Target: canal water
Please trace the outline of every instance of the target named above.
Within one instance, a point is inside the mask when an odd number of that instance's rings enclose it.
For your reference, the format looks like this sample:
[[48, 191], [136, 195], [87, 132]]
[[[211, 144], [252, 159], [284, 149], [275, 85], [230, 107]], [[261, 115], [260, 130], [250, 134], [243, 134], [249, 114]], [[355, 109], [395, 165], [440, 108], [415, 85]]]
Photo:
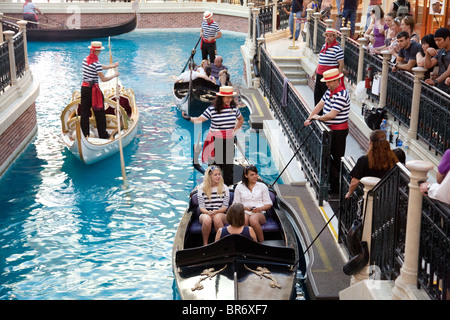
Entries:
[[[113, 61], [119, 61], [120, 79], [124, 85], [134, 90], [140, 113], [140, 121], [137, 136], [124, 150], [128, 188], [123, 187], [119, 155], [115, 155], [99, 163], [88, 166], [76, 159], [63, 145], [60, 135], [60, 113], [69, 102], [72, 92], [81, 88], [81, 61], [89, 52], [90, 41], [79, 41], [67, 43], [29, 43], [29, 64], [34, 76], [40, 81], [40, 94], [36, 102], [38, 129], [36, 137], [0, 180], [0, 299], [177, 299], [171, 264], [172, 244], [179, 221], [187, 206], [189, 193], [203, 178], [192, 166], [192, 144], [196, 141], [194, 125], [183, 120], [172, 99], [171, 89], [175, 78], [182, 70], [199, 36], [197, 31], [154, 31], [137, 31], [111, 39]], [[251, 131], [248, 125], [249, 111], [243, 108], [245, 123], [240, 137], [244, 143], [247, 157], [256, 164], [263, 179], [270, 183], [276, 179], [278, 172], [264, 137]], [[245, 35], [226, 32], [218, 42], [218, 51], [224, 58], [224, 64], [230, 68], [232, 81], [236, 87], [242, 86], [243, 66], [240, 48], [245, 42]], [[102, 64], [109, 64], [108, 41], [102, 40], [106, 50], [99, 56]], [[199, 51], [196, 56], [197, 64], [201, 59]], [[210, 123], [200, 130], [205, 131]]]

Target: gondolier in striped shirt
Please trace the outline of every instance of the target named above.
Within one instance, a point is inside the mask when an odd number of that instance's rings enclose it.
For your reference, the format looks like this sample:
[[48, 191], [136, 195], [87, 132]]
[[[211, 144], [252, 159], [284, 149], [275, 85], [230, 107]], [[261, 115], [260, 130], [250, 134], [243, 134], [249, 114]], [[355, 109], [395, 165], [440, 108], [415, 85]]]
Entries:
[[209, 54], [209, 60], [211, 64], [213, 64], [217, 53], [216, 40], [217, 39], [221, 38], [222, 34], [218, 24], [212, 19], [213, 13], [209, 11], [205, 11], [203, 17], [203, 21], [201, 27], [201, 35], [202, 39], [201, 42], [202, 60], [208, 59]]
[[334, 68], [338, 68], [341, 73], [344, 67], [344, 53], [342, 48], [336, 40], [338, 31], [332, 28], [327, 28], [323, 35], [325, 38], [325, 43], [322, 48], [319, 54], [319, 59], [317, 68], [312, 76], [312, 80], [315, 80], [314, 99], [314, 104], [317, 105], [322, 98], [324, 94], [327, 89], [327, 87], [321, 80], [324, 72]]
[[242, 126], [244, 119], [233, 97], [238, 93], [233, 92], [233, 87], [229, 86], [222, 86], [216, 95], [216, 99], [213, 104], [206, 109], [199, 117], [193, 117], [187, 116], [183, 111], [182, 116], [187, 120], [196, 123], [201, 123], [211, 119], [210, 129], [203, 146], [202, 161], [209, 164], [215, 164], [222, 168], [223, 176], [226, 185], [233, 185], [234, 142], [234, 137], [236, 133]]
[[109, 139], [109, 134], [106, 130], [106, 118], [104, 108], [103, 95], [98, 84], [99, 83], [98, 78], [105, 82], [119, 76], [118, 72], [110, 76], [104, 76], [103, 69], [116, 68], [119, 64], [118, 62], [110, 65], [103, 65], [98, 61], [98, 56], [103, 49], [102, 42], [98, 41], [92, 41], [89, 47], [91, 53], [83, 60], [82, 67], [82, 76], [81, 99], [81, 117], [80, 121], [82, 131], [85, 136], [89, 136], [90, 132], [90, 125], [89, 120], [91, 108], [92, 108], [97, 124], [98, 137], [104, 139]]
[[[306, 126], [310, 125], [312, 119], [322, 121], [332, 130], [331, 149], [330, 174], [329, 175], [330, 191], [333, 193], [338, 193], [339, 187], [339, 174], [341, 157], [345, 156], [346, 138], [348, 134], [348, 120], [350, 108], [350, 97], [346, 89], [344, 84], [341, 80], [343, 74], [339, 72], [339, 69], [335, 68], [324, 72], [321, 81], [325, 83], [328, 88], [321, 100], [314, 108], [304, 124]], [[323, 110], [323, 115], [318, 114]]]

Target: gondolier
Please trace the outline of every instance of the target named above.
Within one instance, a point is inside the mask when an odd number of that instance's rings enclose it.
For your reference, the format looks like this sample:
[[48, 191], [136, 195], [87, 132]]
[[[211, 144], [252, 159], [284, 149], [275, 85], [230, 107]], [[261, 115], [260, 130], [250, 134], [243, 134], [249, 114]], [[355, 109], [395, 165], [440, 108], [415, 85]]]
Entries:
[[201, 42], [202, 60], [209, 58], [210, 63], [213, 65], [216, 54], [217, 49], [216, 44], [216, 39], [222, 38], [222, 34], [218, 24], [212, 19], [213, 13], [209, 11], [205, 11], [203, 15], [203, 21], [201, 27], [201, 35], [202, 39]]
[[[344, 75], [336, 68], [324, 71], [323, 77], [320, 81], [324, 82], [328, 88], [321, 100], [314, 108], [304, 124], [306, 126], [310, 125], [312, 119], [322, 121], [332, 130], [331, 149], [330, 174], [329, 173], [330, 192], [337, 193], [339, 189], [339, 174], [341, 157], [345, 156], [346, 138], [348, 134], [348, 119], [350, 107], [350, 97], [341, 79]], [[319, 116], [319, 112], [323, 110], [323, 115]]]
[[98, 78], [105, 82], [119, 76], [118, 71], [110, 76], [105, 76], [102, 69], [109, 69], [117, 67], [120, 64], [117, 62], [110, 65], [103, 65], [98, 61], [98, 56], [103, 49], [102, 42], [96, 41], [92, 41], [89, 47], [91, 53], [83, 60], [82, 67], [82, 78], [83, 80], [81, 90], [81, 128], [84, 135], [89, 137], [90, 131], [89, 127], [90, 125], [89, 120], [91, 107], [92, 108], [97, 124], [98, 137], [104, 139], [109, 139], [109, 134], [106, 130], [106, 118], [104, 108], [103, 95], [98, 84]]
[[32, 22], [33, 23], [28, 23], [27, 26], [29, 28], [36, 28], [38, 27], [37, 22], [38, 24], [38, 20], [37, 13], [42, 14], [42, 12], [36, 7], [34, 3], [32, 3], [32, 0], [26, 0], [24, 5], [23, 6], [23, 18], [24, 20]]

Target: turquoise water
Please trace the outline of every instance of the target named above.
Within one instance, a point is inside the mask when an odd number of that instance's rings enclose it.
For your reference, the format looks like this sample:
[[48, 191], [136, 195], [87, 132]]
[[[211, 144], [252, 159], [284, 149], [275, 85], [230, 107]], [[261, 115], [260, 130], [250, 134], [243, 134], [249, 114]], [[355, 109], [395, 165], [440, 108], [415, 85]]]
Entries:
[[[192, 168], [191, 151], [194, 138], [194, 125], [182, 119], [172, 100], [171, 89], [173, 80], [181, 70], [198, 38], [198, 31], [136, 32], [112, 38], [113, 61], [119, 61], [120, 78], [124, 85], [134, 89], [141, 117], [137, 136], [124, 152], [129, 189], [123, 189], [119, 154], [91, 166], [84, 165], [64, 148], [60, 134], [60, 113], [69, 101], [72, 91], [79, 90], [81, 79], [80, 67], [82, 59], [88, 54], [89, 41], [65, 43], [29, 43], [29, 62], [34, 76], [41, 81], [40, 94], [36, 102], [38, 129], [36, 137], [0, 180], [0, 299], [176, 299], [171, 260], [173, 238], [180, 219], [188, 203], [188, 194], [203, 177]], [[241, 133], [246, 143], [247, 157], [259, 167], [262, 178], [271, 183], [279, 175], [264, 138], [250, 131], [248, 124], [249, 110], [243, 109], [245, 124]], [[242, 86], [242, 62], [240, 47], [246, 39], [243, 35], [225, 32], [218, 49], [230, 71], [234, 85]], [[100, 55], [100, 61], [107, 65], [109, 58], [107, 50]], [[196, 54], [196, 62], [200, 62], [200, 53]]]

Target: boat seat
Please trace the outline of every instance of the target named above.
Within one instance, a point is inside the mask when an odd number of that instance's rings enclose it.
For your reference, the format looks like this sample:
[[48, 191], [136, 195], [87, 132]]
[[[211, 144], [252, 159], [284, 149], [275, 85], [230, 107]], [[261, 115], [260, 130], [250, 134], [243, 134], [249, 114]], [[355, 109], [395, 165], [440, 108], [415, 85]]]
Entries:
[[[198, 204], [197, 192], [191, 196], [190, 201], [190, 210], [193, 214], [193, 218], [191, 224], [188, 231], [192, 234], [201, 234], [202, 225], [199, 221], [200, 211]], [[277, 207], [276, 196], [274, 192], [269, 192], [273, 205], [271, 209], [266, 212], [266, 223], [262, 227], [263, 232], [276, 232], [280, 230], [280, 227], [277, 221], [273, 218], [275, 214], [274, 208]], [[230, 190], [230, 194], [229, 207], [233, 202], [234, 196], [234, 192]], [[210, 233], [215, 233], [216, 231], [213, 225]]]

